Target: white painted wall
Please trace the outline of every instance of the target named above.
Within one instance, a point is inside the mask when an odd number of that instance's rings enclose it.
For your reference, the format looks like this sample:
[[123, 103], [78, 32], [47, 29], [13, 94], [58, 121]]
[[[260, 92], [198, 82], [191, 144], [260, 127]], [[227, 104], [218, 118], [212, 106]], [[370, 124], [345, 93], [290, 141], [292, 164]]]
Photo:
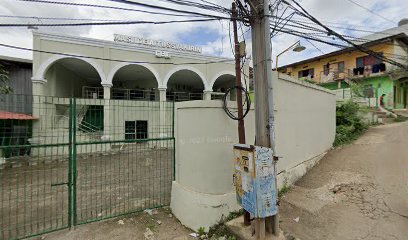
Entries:
[[[174, 213], [183, 224], [193, 229], [197, 229], [202, 226], [207, 228], [220, 220], [223, 215], [227, 216], [231, 211], [239, 209], [235, 199], [235, 190], [232, 182], [233, 166], [233, 159], [232, 148], [233, 144], [238, 143], [237, 122], [228, 118], [223, 110], [221, 101], [194, 101], [188, 102], [176, 103], [176, 130], [176, 178], [173, 183], [171, 207]], [[308, 83], [283, 77], [275, 83], [276, 137], [276, 152], [281, 158], [278, 165], [279, 177], [279, 186], [286, 180], [290, 183], [305, 174], [306, 170], [313, 166], [332, 145], [335, 135], [335, 110], [336, 102], [335, 95], [328, 90]], [[254, 112], [252, 109], [245, 121], [247, 144], [254, 144], [255, 136], [255, 125]]]
[[[190, 70], [198, 74], [202, 80], [206, 91], [212, 91], [212, 86], [216, 78], [224, 74], [230, 74], [235, 75], [235, 70], [234, 59], [230, 59], [193, 53], [168, 50], [171, 55], [171, 59], [157, 58], [155, 54], [156, 48], [131, 44], [108, 41], [79, 37], [56, 34], [35, 31], [33, 34], [33, 46], [37, 49], [42, 51], [71, 54], [68, 56], [37, 52], [33, 53], [33, 81], [46, 84], [47, 78], [46, 74], [48, 70], [56, 61], [66, 58], [77, 58], [89, 63], [94, 67], [99, 74], [101, 79], [101, 84], [108, 85], [112, 85], [112, 79], [116, 72], [122, 67], [128, 65], [130, 60], [133, 64], [141, 65], [149, 69], [155, 76], [157, 80], [159, 88], [167, 88], [167, 82], [172, 75], [178, 71], [183, 70]], [[249, 75], [249, 66], [247, 63], [243, 69], [245, 75]], [[40, 92], [36, 88], [32, 91], [34, 95], [39, 95]], [[98, 59], [76, 57], [79, 56], [85, 56], [97, 58]], [[120, 61], [110, 61], [101, 59], [111, 59]], [[248, 80], [243, 74], [243, 79]], [[49, 93], [45, 90], [44, 95]]]

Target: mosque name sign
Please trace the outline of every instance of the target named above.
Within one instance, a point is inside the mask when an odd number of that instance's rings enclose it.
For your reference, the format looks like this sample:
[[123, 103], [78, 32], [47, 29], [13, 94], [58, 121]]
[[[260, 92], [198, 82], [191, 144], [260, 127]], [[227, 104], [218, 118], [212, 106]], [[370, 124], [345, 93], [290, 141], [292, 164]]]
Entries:
[[121, 42], [133, 44], [142, 45], [153, 47], [157, 47], [179, 51], [183, 51], [197, 53], [202, 53], [202, 49], [201, 47], [183, 44], [169, 42], [165, 41], [157, 40], [153, 40], [149, 39], [130, 36], [118, 34], [114, 34], [114, 41], [117, 42]]

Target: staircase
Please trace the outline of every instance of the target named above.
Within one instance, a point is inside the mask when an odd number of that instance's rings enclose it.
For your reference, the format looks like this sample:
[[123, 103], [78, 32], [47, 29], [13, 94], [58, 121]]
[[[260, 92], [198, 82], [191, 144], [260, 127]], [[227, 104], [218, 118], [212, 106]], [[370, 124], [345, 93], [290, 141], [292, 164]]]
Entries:
[[[103, 135], [99, 132], [102, 130], [98, 127], [92, 124], [85, 121], [83, 121], [86, 114], [88, 110], [88, 106], [86, 105], [77, 105], [76, 121], [76, 125], [77, 135], [82, 135], [80, 136], [88, 135], [89, 139], [91, 140], [99, 139]], [[65, 128], [64, 132], [66, 132], [69, 127], [70, 114], [70, 110], [71, 109], [67, 108], [63, 115], [56, 115], [55, 118], [53, 127], [57, 132]], [[81, 133], [78, 132], [80, 131]]]

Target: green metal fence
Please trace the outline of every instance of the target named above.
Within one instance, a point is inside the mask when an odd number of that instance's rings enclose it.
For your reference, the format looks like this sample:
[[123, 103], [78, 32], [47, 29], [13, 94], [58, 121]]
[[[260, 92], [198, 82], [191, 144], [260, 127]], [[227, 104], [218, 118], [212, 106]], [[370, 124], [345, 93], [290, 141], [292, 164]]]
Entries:
[[38, 96], [1, 95], [0, 102], [0, 239], [18, 239], [37, 235], [77, 225], [157, 207], [170, 205], [171, 182], [174, 178], [174, 103], [168, 102], [62, 98]]

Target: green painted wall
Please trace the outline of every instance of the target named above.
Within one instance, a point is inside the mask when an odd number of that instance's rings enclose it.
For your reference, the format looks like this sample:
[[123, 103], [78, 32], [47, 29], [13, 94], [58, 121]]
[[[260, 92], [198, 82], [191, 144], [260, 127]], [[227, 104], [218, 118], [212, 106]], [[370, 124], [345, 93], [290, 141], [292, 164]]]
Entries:
[[385, 107], [388, 108], [393, 108], [393, 89], [394, 85], [392, 80], [387, 76], [380, 76], [376, 77], [366, 78], [359, 83], [367, 87], [371, 85], [372, 85], [375, 90], [377, 98], [379, 99], [380, 98], [382, 94], [386, 94], [384, 99]]

